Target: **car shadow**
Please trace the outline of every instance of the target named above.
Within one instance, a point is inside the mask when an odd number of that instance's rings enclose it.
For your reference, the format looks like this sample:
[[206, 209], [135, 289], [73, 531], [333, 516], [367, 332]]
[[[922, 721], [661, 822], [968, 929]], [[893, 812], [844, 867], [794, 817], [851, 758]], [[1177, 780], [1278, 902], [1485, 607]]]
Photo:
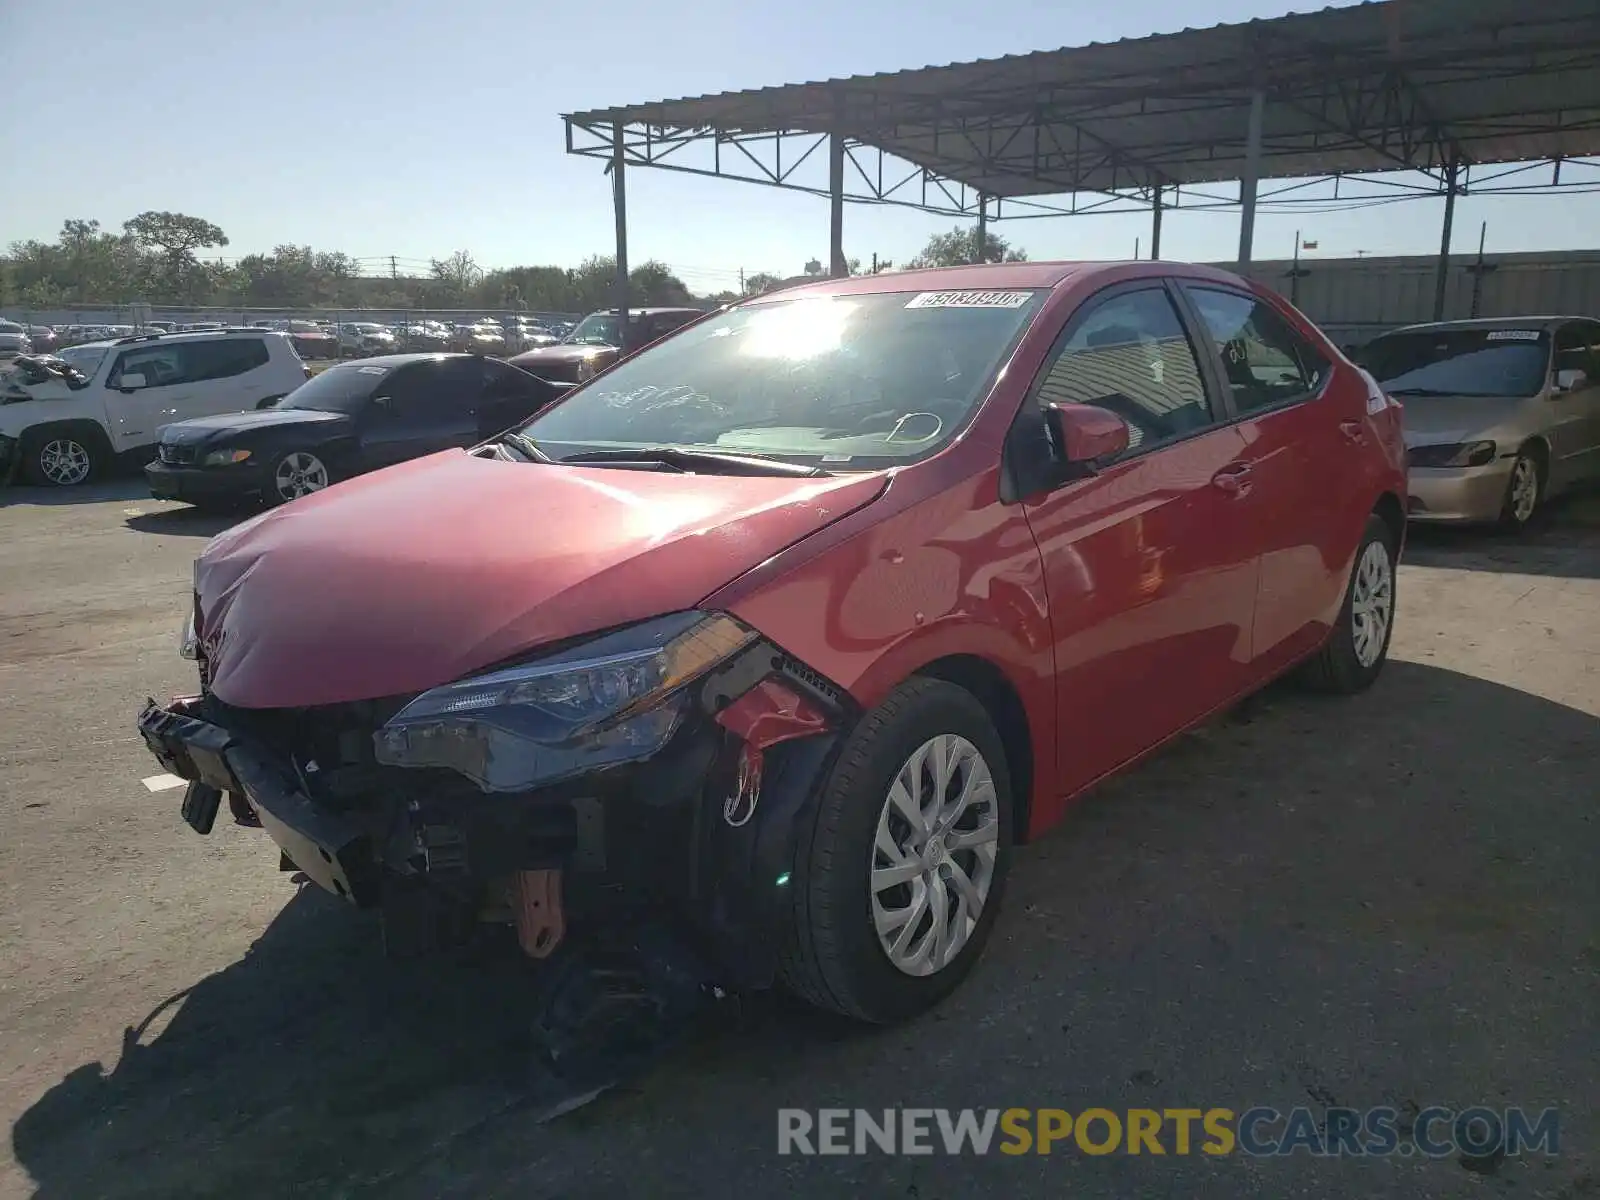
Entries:
[[1551, 503], [1529, 529], [1517, 534], [1490, 527], [1462, 527], [1413, 523], [1408, 528], [1404, 561], [1413, 565], [1502, 573], [1544, 575], [1571, 578], [1600, 578], [1600, 494], [1567, 496]]
[[[1081, 802], [1060, 830], [1021, 850], [996, 935], [976, 975], [935, 1013], [904, 1028], [864, 1030], [766, 996], [717, 1037], [680, 1052], [645, 1080], [554, 1123], [539, 1123], [527, 1106], [529, 971], [523, 963], [393, 965], [381, 957], [373, 924], [316, 891], [297, 892], [241, 959], [146, 1013], [129, 1013], [118, 1061], [83, 1063], [32, 1104], [13, 1127], [13, 1151], [43, 1198], [220, 1195], [736, 1194], [755, 1190], [782, 1165], [785, 1195], [980, 1195], [1002, 1180], [1008, 1195], [1061, 1195], [1063, 1162], [940, 1157], [936, 1176], [917, 1158], [776, 1159], [774, 1127], [778, 1106], [1013, 1105], [1307, 1104], [1550, 1103], [1575, 1116], [1600, 1111], [1600, 1081], [1576, 1064], [1592, 1046], [1596, 847], [1592, 781], [1600, 767], [1600, 719], [1521, 691], [1427, 665], [1395, 661], [1366, 697], [1334, 702], [1278, 685], [1234, 716], [1200, 729]], [[1331, 1179], [1347, 1165], [1301, 1156], [1273, 1161], [1267, 1193], [1239, 1159], [1106, 1157], [1072, 1174], [1073, 1195], [1433, 1194], [1413, 1172]], [[1453, 1161], [1412, 1167], [1465, 1178]]]
[[137, 514], [125, 518], [125, 527], [140, 532], [177, 536], [212, 537], [249, 516], [249, 512], [242, 509], [222, 512], [184, 506]]
[[41, 487], [18, 483], [0, 487], [0, 507], [19, 506], [53, 507], [114, 501], [151, 500], [149, 487], [142, 477], [134, 478], [119, 474], [74, 487]]

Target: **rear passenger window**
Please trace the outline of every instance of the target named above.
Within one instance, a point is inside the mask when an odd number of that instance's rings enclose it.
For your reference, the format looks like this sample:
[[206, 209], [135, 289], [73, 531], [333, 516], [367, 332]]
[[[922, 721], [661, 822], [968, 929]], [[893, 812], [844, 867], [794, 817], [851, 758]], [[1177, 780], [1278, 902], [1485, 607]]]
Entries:
[[184, 349], [191, 365], [190, 379], [195, 382], [225, 379], [238, 376], [258, 367], [266, 365], [269, 360], [269, 353], [262, 338], [247, 337], [199, 341], [187, 344]]
[[1237, 413], [1242, 414], [1305, 398], [1319, 387], [1330, 364], [1265, 301], [1238, 293], [1200, 287], [1185, 288], [1216, 345]]
[[1130, 449], [1177, 438], [1207, 428], [1213, 421], [1195, 355], [1171, 299], [1161, 287], [1119, 294], [1099, 304], [1073, 326], [1038, 390], [1038, 403], [1091, 404], [1116, 413], [1128, 424]]

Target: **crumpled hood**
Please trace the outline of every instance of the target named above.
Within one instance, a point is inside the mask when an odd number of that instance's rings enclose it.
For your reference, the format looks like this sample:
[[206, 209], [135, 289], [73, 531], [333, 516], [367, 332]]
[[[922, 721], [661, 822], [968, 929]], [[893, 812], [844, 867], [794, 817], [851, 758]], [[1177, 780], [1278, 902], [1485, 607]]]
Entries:
[[514, 463], [449, 451], [353, 480], [252, 519], [214, 538], [196, 564], [200, 636], [212, 671], [211, 689], [225, 703], [247, 708], [312, 706], [416, 693], [557, 640], [687, 608], [791, 544], [872, 501], [886, 485], [881, 474], [813, 478], [716, 476]]

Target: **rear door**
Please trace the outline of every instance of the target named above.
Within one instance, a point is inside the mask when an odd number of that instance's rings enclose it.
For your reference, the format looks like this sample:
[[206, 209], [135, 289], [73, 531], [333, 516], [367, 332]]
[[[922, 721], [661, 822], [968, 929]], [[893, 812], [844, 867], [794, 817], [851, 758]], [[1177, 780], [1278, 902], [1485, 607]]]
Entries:
[[1367, 444], [1364, 389], [1331, 389], [1334, 374], [1330, 359], [1268, 300], [1249, 291], [1208, 283], [1186, 283], [1182, 289], [1204, 333], [1212, 368], [1226, 388], [1244, 445], [1241, 476], [1252, 485], [1240, 511], [1261, 538], [1262, 558], [1252, 643], [1257, 678], [1275, 673], [1319, 644], [1341, 607], [1349, 565], [1373, 499], [1359, 495]]
[[1231, 474], [1245, 446], [1239, 431], [1228, 423], [1227, 398], [1214, 394], [1169, 287], [1156, 280], [1111, 289], [1092, 298], [1071, 317], [1047, 360], [1018, 426], [1023, 430], [1049, 402], [1091, 404], [1116, 412], [1130, 427], [1130, 448], [1092, 475], [1023, 501], [1044, 565], [1057, 664], [1058, 759], [1066, 793], [1086, 785], [1238, 694], [1248, 679], [1258, 552]]
[[479, 440], [478, 411], [484, 385], [482, 359], [462, 358], [415, 361], [396, 370], [376, 394], [363, 423], [361, 441], [363, 464], [370, 470], [454, 447], [467, 446]]
[[185, 343], [185, 355], [190, 364], [190, 415], [199, 416], [255, 409], [268, 395], [270, 353], [265, 340], [261, 336], [241, 335]]

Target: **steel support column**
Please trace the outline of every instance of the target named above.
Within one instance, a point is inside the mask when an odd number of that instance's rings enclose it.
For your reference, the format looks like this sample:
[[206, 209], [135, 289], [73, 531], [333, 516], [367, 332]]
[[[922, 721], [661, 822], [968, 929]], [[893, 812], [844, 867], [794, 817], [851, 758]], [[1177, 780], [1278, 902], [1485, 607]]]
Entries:
[[1243, 173], [1240, 184], [1241, 209], [1237, 263], [1241, 268], [1251, 263], [1256, 209], [1257, 188], [1260, 166], [1262, 131], [1265, 103], [1265, 92], [1258, 90], [1252, 94], [1248, 122]]
[[845, 259], [843, 247], [843, 206], [845, 149], [843, 135], [836, 132], [829, 135], [830, 224], [830, 275], [834, 278], [842, 278], [848, 275], [848, 265]]
[[976, 234], [973, 262], [981, 264], [986, 261], [987, 227], [988, 220], [987, 207], [987, 197], [979, 192]]
[[1440, 321], [1444, 318], [1456, 193], [1458, 189], [1459, 162], [1453, 158], [1447, 166], [1445, 175], [1446, 189], [1440, 251], [1436, 271], [1433, 320]]
[[613, 142], [611, 168], [614, 201], [616, 278], [614, 306], [618, 315], [619, 346], [625, 354], [630, 349], [628, 333], [629, 327], [629, 275], [627, 249], [626, 195], [625, 186], [624, 126], [620, 122], [613, 125]]
[[1151, 260], [1159, 260], [1161, 256], [1161, 241], [1163, 206], [1163, 189], [1159, 184], [1153, 188], [1152, 207], [1152, 225]]

